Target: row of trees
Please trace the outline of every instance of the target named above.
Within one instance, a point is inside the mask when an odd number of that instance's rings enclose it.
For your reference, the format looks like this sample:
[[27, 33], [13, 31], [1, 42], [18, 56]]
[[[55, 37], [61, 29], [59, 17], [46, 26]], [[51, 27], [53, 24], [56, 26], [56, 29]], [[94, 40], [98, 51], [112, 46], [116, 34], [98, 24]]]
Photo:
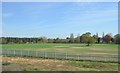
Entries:
[[0, 43], [5, 44], [18, 43], [18, 44], [27, 43], [87, 43], [89, 47], [89, 44], [94, 43], [114, 43], [119, 44], [120, 42], [120, 34], [116, 34], [113, 38], [111, 34], [108, 34], [104, 35], [104, 32], [101, 38], [100, 36], [99, 38], [98, 33], [94, 35], [90, 35], [92, 34], [89, 32], [87, 32], [85, 33], [80, 36], [79, 35], [76, 37], [75, 38], [73, 33], [70, 34], [70, 37], [65, 38], [67, 39], [63, 39], [57, 38], [53, 39], [45, 37], [40, 37], [30, 38], [26, 38], [12, 37], [1, 37], [0, 40], [1, 40]]

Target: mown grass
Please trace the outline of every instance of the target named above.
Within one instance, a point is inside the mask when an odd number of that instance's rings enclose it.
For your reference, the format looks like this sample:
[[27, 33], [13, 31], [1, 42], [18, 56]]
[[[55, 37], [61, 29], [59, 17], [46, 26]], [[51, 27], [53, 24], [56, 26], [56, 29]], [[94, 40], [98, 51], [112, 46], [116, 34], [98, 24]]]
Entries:
[[102, 53], [107, 54], [118, 54], [118, 45], [114, 44], [93, 44], [90, 46], [86, 46], [86, 44], [53, 44], [47, 43], [41, 44], [43, 43], [39, 44], [3, 44], [2, 47], [4, 49], [9, 49], [24, 50], [35, 50], [39, 51], [52, 52], [62, 52], [77, 53], [95, 53], [104, 54]]
[[[14, 49], [19, 49], [30, 48], [34, 48], [32, 49], [37, 48], [52, 48], [56, 46], [58, 46], [60, 49], [60, 47], [63, 48], [76, 47], [87, 47], [86, 44], [49, 44], [51, 43], [47, 44], [49, 43], [43, 43], [45, 44], [42, 43], [40, 44], [3, 44], [2, 46], [3, 48], [7, 48], [11, 49], [9, 48]], [[119, 46], [115, 44], [93, 44], [90, 46], [88, 47], [94, 47], [92, 46], [96, 47], [100, 47], [111, 48], [115, 48]]]

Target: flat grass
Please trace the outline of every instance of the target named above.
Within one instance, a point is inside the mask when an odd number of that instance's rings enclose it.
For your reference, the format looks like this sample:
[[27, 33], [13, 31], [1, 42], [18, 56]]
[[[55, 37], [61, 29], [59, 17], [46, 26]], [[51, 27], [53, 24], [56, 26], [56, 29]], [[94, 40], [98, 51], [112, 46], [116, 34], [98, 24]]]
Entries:
[[20, 57], [10, 57], [4, 56], [3, 58], [2, 56], [2, 60], [3, 64], [2, 65], [3, 71], [118, 71], [118, 64], [116, 63], [110, 63], [94, 62], [82, 61], [78, 61], [62, 60], [58, 60], [46, 59], [36, 58]]
[[31, 50], [36, 51], [34, 50], [38, 51], [51, 52], [65, 52], [72, 53], [76, 53], [80, 54], [80, 53], [95, 54], [118, 54], [118, 45], [114, 44], [93, 44], [90, 46], [86, 46], [86, 44], [56, 44], [46, 43], [43, 43], [39, 44], [4, 44], [2, 45], [2, 49], [8, 49], [23, 50]]
[[[61, 60], [45, 59], [40, 58], [22, 57], [11, 57], [3, 56], [2, 59], [3, 64], [2, 65], [3, 71], [118, 71], [118, 65], [117, 63], [113, 63], [107, 62], [106, 63], [102, 62], [97, 62], [83, 61]], [[83, 54], [81, 53], [88, 54], [107, 54], [112, 55], [110, 54], [117, 55], [118, 55], [118, 45], [114, 44], [93, 44], [90, 46], [86, 46], [86, 44], [55, 44], [46, 43], [42, 44], [6, 44], [0, 45], [1, 47], [2, 45], [2, 49], [6, 49], [11, 50], [15, 49], [16, 50], [24, 50], [28, 51], [28, 50], [32, 51], [49, 52], [57, 52], [66, 53], [64, 52], [79, 54]]]

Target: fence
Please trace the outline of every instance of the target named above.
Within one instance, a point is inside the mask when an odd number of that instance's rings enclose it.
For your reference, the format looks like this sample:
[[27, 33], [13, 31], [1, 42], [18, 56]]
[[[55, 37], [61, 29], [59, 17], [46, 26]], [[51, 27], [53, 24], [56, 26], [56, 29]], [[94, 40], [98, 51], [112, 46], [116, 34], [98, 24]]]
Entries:
[[91, 61], [95, 61], [110, 62], [118, 62], [118, 55], [113, 55], [99, 54], [81, 54], [69, 53], [65, 52], [67, 53], [55, 52], [45, 52], [37, 51], [23, 50], [11, 50], [3, 49], [2, 51], [2, 55], [13, 56], [19, 56], [26, 57], [24, 56], [29, 57], [38, 57], [42, 58], [55, 59], [71, 60], [76, 60]]

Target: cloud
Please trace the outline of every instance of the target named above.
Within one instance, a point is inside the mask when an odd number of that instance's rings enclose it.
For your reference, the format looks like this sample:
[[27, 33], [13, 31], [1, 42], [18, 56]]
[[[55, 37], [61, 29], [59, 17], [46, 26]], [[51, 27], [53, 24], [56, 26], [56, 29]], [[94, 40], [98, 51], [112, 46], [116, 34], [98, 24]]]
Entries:
[[4, 13], [3, 12], [2, 17], [6, 17], [4, 18], [9, 17], [13, 16], [13, 14], [11, 13]]

